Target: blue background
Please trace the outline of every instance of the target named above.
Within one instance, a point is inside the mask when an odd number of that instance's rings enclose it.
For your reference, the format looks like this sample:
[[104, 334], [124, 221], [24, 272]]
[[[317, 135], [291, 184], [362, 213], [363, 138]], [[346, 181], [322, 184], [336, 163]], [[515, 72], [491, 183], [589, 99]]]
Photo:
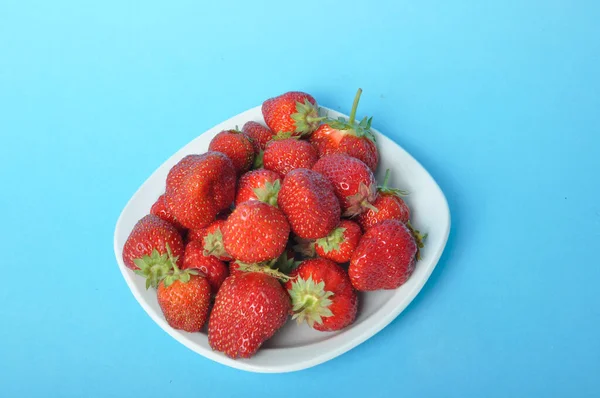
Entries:
[[[0, 291], [0, 391], [2, 396], [128, 397], [201, 396], [336, 396], [337, 391], [350, 396], [497, 397], [599, 396], [600, 390], [600, 310], [599, 290], [600, 194], [600, 7], [596, 1], [492, 1], [440, 0], [333, 2], [204, 2], [48, 1], [4, 0], [0, 2], [0, 195], [3, 282]], [[202, 358], [168, 337], [139, 307], [120, 275], [112, 249], [113, 228], [123, 206], [148, 175], [181, 146], [215, 124], [289, 89], [311, 92], [321, 104], [348, 112], [357, 86], [364, 89], [359, 115], [374, 115], [374, 126], [400, 143], [428, 169], [448, 196], [454, 223], [446, 251], [426, 287], [405, 312], [379, 334], [347, 354], [310, 370], [285, 375], [260, 375], [234, 370]]]

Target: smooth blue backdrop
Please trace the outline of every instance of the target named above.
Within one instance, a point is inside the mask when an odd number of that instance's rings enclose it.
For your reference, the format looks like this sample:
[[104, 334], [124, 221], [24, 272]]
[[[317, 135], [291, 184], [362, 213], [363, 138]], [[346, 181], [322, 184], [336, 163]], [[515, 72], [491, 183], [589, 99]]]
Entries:
[[[596, 397], [600, 395], [600, 269], [597, 255], [600, 239], [600, 6], [594, 1], [475, 0], [247, 2], [149, 1], [0, 1], [0, 201], [2, 254], [0, 300], [0, 396], [5, 397], [163, 397], [167, 396], [246, 397], [354, 396], [459, 397]], [[322, 104], [348, 113], [355, 90], [360, 86], [364, 91], [359, 114], [374, 116], [374, 126], [400, 143], [429, 169], [447, 195], [454, 221], [448, 247], [430, 281], [409, 308], [382, 332], [354, 350], [319, 367], [293, 374], [259, 375], [229, 369], [193, 353], [169, 337], [139, 307], [121, 277], [112, 250], [113, 227], [122, 208], [144, 179], [176, 150], [208, 128], [281, 92], [294, 89], [310, 91]]]

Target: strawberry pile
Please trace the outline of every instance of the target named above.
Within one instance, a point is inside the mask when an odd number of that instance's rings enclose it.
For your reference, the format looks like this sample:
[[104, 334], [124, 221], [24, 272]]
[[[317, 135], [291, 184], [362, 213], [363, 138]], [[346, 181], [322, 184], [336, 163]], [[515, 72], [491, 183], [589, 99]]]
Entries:
[[403, 191], [387, 186], [390, 170], [379, 188], [374, 175], [380, 160], [369, 117], [357, 122], [355, 117], [361, 90], [359, 89], [349, 118], [330, 119], [320, 116], [316, 100], [307, 93], [289, 92], [263, 102], [262, 111], [266, 126], [250, 120], [241, 129], [222, 131], [213, 138], [206, 153], [186, 156], [171, 169], [167, 177], [165, 193], [158, 198], [148, 214], [135, 225], [123, 247], [123, 259], [126, 266], [146, 279], [146, 288], [156, 288], [158, 303], [170, 327], [188, 332], [200, 332], [208, 322], [208, 339], [212, 348], [232, 358], [249, 358], [291, 318], [320, 331], [336, 331], [352, 325], [356, 317], [359, 297], [356, 292], [399, 288], [413, 273], [423, 238], [410, 225], [410, 210], [402, 198]]

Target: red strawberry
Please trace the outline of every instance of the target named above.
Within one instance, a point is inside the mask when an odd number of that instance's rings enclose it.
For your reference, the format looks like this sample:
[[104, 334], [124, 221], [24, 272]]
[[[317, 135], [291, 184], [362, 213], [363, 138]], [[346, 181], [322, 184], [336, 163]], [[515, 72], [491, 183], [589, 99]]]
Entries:
[[360, 226], [354, 222], [349, 220], [342, 220], [338, 226], [327, 236], [316, 241], [315, 246], [316, 253], [321, 257], [329, 259], [338, 263], [344, 263], [349, 261], [360, 240], [362, 234]]
[[[146, 261], [150, 262], [154, 265], [159, 265], [165, 262], [160, 257], [168, 252], [167, 248], [170, 248], [174, 256], [182, 260], [184, 252], [184, 245], [181, 235], [173, 225], [155, 215], [150, 214], [145, 216], [137, 222], [126, 241], [124, 245], [122, 254], [125, 265], [132, 270], [136, 270], [140, 269], [139, 261]], [[156, 251], [156, 257], [152, 259], [153, 251]]]
[[[293, 169], [302, 168], [306, 168], [311, 169], [318, 159], [317, 152], [313, 145], [306, 141], [293, 138], [283, 138], [281, 139], [275, 139], [268, 143], [264, 152], [263, 159], [264, 168], [270, 170], [274, 171], [284, 176]], [[285, 137], [284, 134], [279, 137]]]
[[395, 289], [406, 282], [414, 270], [418, 252], [418, 244], [410, 230], [403, 222], [396, 220], [385, 220], [368, 229], [361, 239], [351, 259], [349, 270], [349, 275], [353, 285], [357, 290], [368, 291], [382, 289]]
[[222, 228], [225, 222], [223, 219], [218, 219], [206, 228], [191, 230], [188, 235], [188, 241], [191, 242], [197, 240], [201, 241], [204, 249], [204, 254], [207, 256], [213, 256], [222, 261], [230, 261], [232, 258], [226, 251], [224, 247], [222, 235]]
[[231, 358], [248, 358], [254, 355], [263, 343], [274, 335], [286, 322], [291, 308], [290, 299], [278, 280], [268, 275], [258, 272], [250, 272], [232, 276], [225, 280], [215, 299], [215, 304], [210, 315], [208, 330], [208, 337], [209, 343], [213, 350], [223, 352]]
[[238, 182], [238, 188], [235, 200], [235, 205], [237, 206], [242, 203], [249, 200], [258, 200], [269, 204], [275, 206], [277, 205], [277, 200], [281, 182], [281, 178], [279, 174], [270, 170], [261, 169], [248, 172], [241, 177]]
[[370, 168], [361, 161], [353, 157], [343, 154], [334, 154], [325, 156], [318, 160], [314, 166], [313, 170], [323, 174], [333, 185], [341, 206], [344, 216], [355, 216], [372, 207], [372, 203], [377, 197], [375, 178]]
[[385, 176], [383, 186], [378, 188], [379, 194], [377, 198], [372, 204], [375, 209], [368, 209], [357, 217], [357, 221], [365, 231], [383, 220], [394, 219], [407, 223], [410, 218], [410, 212], [409, 208], [400, 195], [405, 195], [406, 192], [396, 189], [387, 187], [390, 171], [388, 168]]
[[265, 122], [270, 129], [274, 132], [289, 132], [299, 136], [304, 135], [308, 135], [315, 131], [323, 117], [319, 117], [318, 112], [318, 108], [315, 99], [307, 93], [299, 92], [287, 92], [277, 97], [271, 98], [265, 101], [262, 106], [262, 111]]
[[301, 324], [304, 320], [313, 328], [320, 331], [334, 331], [342, 329], [352, 323], [355, 319], [357, 311], [357, 295], [345, 271], [338, 264], [326, 259], [318, 258], [303, 261], [297, 269], [292, 272], [292, 279], [286, 282], [285, 286], [289, 293], [292, 300], [294, 318]]
[[271, 140], [274, 135], [274, 133], [268, 128], [259, 123], [253, 121], [249, 121], [242, 126], [242, 131], [250, 137], [252, 141], [254, 147], [255, 155], [258, 156], [261, 151], [265, 149], [267, 143]]
[[201, 240], [196, 240], [190, 242], [186, 245], [182, 269], [197, 269], [205, 275], [211, 287], [213, 293], [216, 293], [219, 289], [222, 283], [228, 275], [228, 268], [226, 264], [213, 255], [205, 255], [205, 251], [204, 242]]
[[235, 130], [225, 130], [217, 134], [211, 141], [209, 145], [209, 151], [213, 151], [222, 152], [231, 159], [238, 174], [241, 174], [247, 171], [252, 167], [254, 159], [254, 147], [251, 139], [243, 132]]
[[165, 199], [168, 208], [181, 224], [190, 229], [206, 227], [213, 221], [219, 212], [228, 208], [235, 198], [236, 172], [231, 160], [225, 155], [219, 152], [208, 152], [202, 155], [189, 155], [185, 157], [170, 170], [167, 178]]
[[171, 213], [168, 209], [165, 202], [165, 196], [163, 193], [151, 207], [150, 214], [153, 214], [170, 223], [177, 228], [180, 233], [184, 234], [188, 230], [181, 225]]
[[236, 259], [246, 263], [257, 263], [270, 260], [279, 257], [284, 250], [290, 233], [290, 227], [283, 213], [278, 208], [259, 201], [248, 201], [239, 205], [227, 219], [222, 229], [223, 240], [226, 251]]
[[340, 206], [332, 185], [327, 179], [317, 172], [300, 167], [289, 172], [283, 181], [278, 199], [278, 205], [286, 216], [293, 232], [300, 237], [306, 239], [317, 239], [328, 235], [340, 221]]
[[370, 129], [372, 118], [364, 118], [361, 122], [357, 123], [355, 119], [358, 102], [362, 91], [360, 88], [356, 95], [350, 116], [348, 120], [341, 117], [337, 120], [329, 119], [322, 125], [311, 135], [310, 140], [316, 147], [320, 157], [331, 154], [338, 153], [344, 153], [357, 158], [365, 163], [374, 172], [376, 171], [379, 159], [377, 148], [375, 144], [375, 138]]

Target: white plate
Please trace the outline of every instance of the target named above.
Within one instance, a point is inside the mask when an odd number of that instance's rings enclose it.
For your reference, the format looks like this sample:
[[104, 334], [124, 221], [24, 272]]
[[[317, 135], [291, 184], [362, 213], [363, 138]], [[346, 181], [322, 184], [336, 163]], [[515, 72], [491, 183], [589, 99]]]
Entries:
[[[157, 324], [175, 339], [190, 349], [210, 359], [235, 368], [255, 372], [272, 373], [296, 371], [314, 366], [334, 358], [353, 348], [374, 335], [401, 313], [420, 291], [435, 267], [445, 247], [450, 227], [450, 213], [445, 196], [431, 176], [413, 157], [391, 140], [374, 129], [381, 157], [377, 175], [380, 183], [387, 167], [391, 169], [391, 185], [409, 191], [410, 195], [405, 198], [412, 211], [412, 222], [415, 227], [428, 235], [422, 255], [411, 278], [397, 290], [359, 293], [359, 314], [354, 324], [344, 330], [336, 332], [319, 332], [311, 329], [306, 325], [300, 326], [290, 321], [252, 358], [245, 360], [233, 360], [210, 348], [206, 334], [181, 332], [168, 326], [159, 308], [154, 289], [146, 290], [144, 280], [125, 267], [122, 258], [122, 248], [135, 223], [149, 212], [151, 206], [165, 188], [165, 181], [170, 168], [186, 155], [206, 152], [210, 141], [221, 130], [234, 128], [251, 120], [263, 123], [260, 105], [240, 114], [216, 126], [202, 134], [177, 152], [154, 172], [132, 197], [123, 210], [117, 222], [114, 237], [114, 251], [122, 274], [137, 301]], [[336, 111], [321, 107], [331, 117], [345, 116]]]

